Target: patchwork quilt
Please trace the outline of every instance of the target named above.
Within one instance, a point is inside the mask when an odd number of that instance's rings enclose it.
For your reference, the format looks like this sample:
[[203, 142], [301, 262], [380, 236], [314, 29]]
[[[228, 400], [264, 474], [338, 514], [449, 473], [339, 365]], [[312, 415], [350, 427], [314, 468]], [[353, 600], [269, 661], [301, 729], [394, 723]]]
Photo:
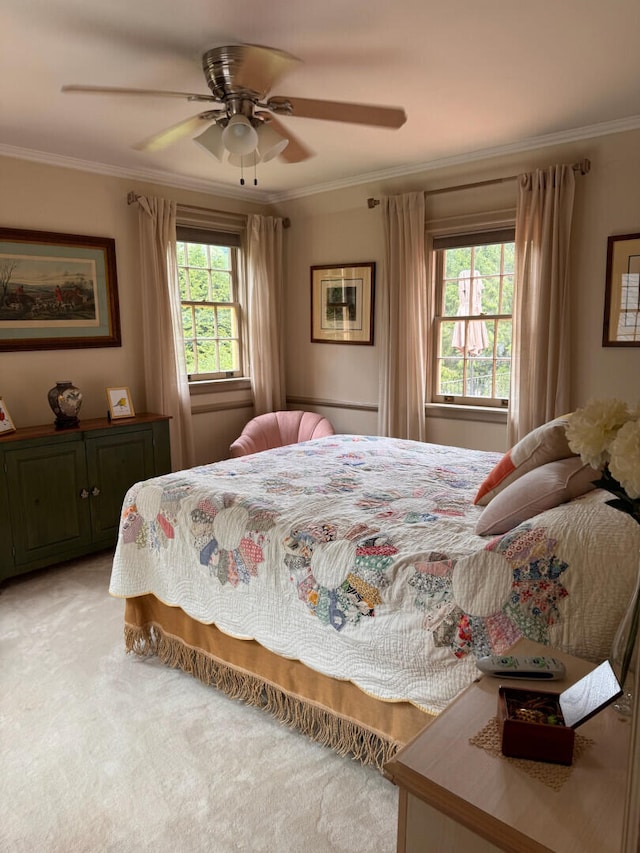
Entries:
[[638, 525], [603, 502], [610, 496], [598, 490], [532, 518], [502, 536], [487, 538], [473, 533], [482, 508], [472, 503], [478, 487], [502, 454], [373, 436], [337, 435], [162, 476], [132, 486], [125, 499], [110, 585], [113, 596], [130, 597], [149, 593], [238, 639], [254, 639], [271, 651], [337, 679], [349, 680], [374, 697], [390, 701], [409, 701], [428, 712], [438, 713], [477, 676], [475, 657], [502, 652], [523, 636], [596, 661], [606, 658], [616, 626], [632, 592], [640, 548]]

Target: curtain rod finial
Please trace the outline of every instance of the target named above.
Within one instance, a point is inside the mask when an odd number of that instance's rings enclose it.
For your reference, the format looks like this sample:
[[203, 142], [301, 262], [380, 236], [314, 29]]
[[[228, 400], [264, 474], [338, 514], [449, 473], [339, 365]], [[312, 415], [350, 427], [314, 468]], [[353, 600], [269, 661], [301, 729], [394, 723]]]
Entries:
[[380, 200], [372, 197], [369, 197], [367, 200], [368, 208], [371, 209], [380, 204]]

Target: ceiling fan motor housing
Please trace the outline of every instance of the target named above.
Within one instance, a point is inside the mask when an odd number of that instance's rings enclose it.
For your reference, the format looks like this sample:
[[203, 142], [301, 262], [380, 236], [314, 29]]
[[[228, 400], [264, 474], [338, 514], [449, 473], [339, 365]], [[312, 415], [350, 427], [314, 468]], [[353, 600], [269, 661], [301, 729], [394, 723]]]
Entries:
[[245, 48], [242, 44], [215, 48], [205, 52], [202, 57], [202, 64], [207, 84], [216, 98], [226, 103], [231, 98], [242, 100], [248, 100], [253, 103], [262, 100], [266, 95], [268, 91], [258, 91], [237, 85], [238, 74], [245, 59]]

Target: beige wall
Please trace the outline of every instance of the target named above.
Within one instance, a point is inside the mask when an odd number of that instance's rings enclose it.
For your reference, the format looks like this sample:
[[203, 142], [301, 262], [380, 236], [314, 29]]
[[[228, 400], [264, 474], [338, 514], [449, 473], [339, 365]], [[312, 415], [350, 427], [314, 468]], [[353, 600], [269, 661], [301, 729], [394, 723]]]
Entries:
[[[136, 206], [127, 204], [127, 191], [163, 196], [187, 204], [240, 212], [267, 212], [265, 207], [203, 194], [93, 173], [41, 164], [19, 159], [0, 157], [0, 226], [115, 238], [122, 341], [121, 347], [15, 352], [0, 352], [0, 391], [16, 425], [21, 427], [53, 422], [53, 415], [47, 401], [47, 392], [58, 380], [71, 379], [84, 392], [80, 419], [105, 416], [107, 408], [105, 388], [109, 386], [129, 386], [136, 412], [146, 411], [140, 315], [137, 214]], [[235, 409], [224, 419], [218, 411], [206, 411], [214, 405], [208, 397], [199, 397], [194, 401], [200, 413], [194, 419], [198, 444], [198, 463], [221, 457], [248, 417], [246, 409]], [[234, 395], [224, 395], [222, 399], [235, 400]]]
[[[310, 265], [376, 261], [378, 277], [384, 275], [381, 207], [367, 208], [366, 198], [500, 177], [556, 162], [572, 162], [587, 156], [592, 162], [591, 174], [577, 180], [572, 252], [573, 402], [578, 406], [592, 396], [615, 395], [634, 403], [640, 400], [640, 348], [601, 348], [607, 236], [640, 231], [640, 130], [555, 147], [499, 157], [289, 200], [277, 205], [277, 212], [292, 219], [286, 235], [286, 324], [287, 391], [292, 407], [309, 407], [330, 417], [338, 432], [376, 432], [379, 355], [379, 328], [373, 347], [310, 344]], [[47, 390], [59, 379], [71, 379], [85, 393], [81, 417], [97, 417], [106, 413], [105, 387], [112, 385], [128, 385], [137, 411], [146, 408], [142, 363], [135, 207], [126, 204], [128, 190], [164, 195], [184, 203], [230, 210], [266, 212], [267, 208], [228, 199], [0, 156], [0, 226], [115, 237], [123, 347], [19, 353], [0, 352], [0, 390], [18, 427], [50, 422], [53, 418], [46, 399]], [[230, 442], [251, 414], [245, 393], [194, 397], [198, 463], [225, 457]], [[515, 206], [515, 182], [429, 198], [428, 218], [438, 220], [485, 211], [511, 209]], [[504, 423], [452, 419], [440, 416], [428, 418], [430, 441], [499, 450], [505, 449]]]
[[[634, 403], [640, 401], [640, 348], [605, 348], [601, 347], [607, 238], [610, 234], [640, 233], [640, 130], [549, 148], [491, 158], [396, 179], [290, 200], [279, 209], [293, 221], [288, 238], [287, 363], [287, 393], [296, 398], [318, 398], [326, 404], [322, 409], [342, 432], [349, 430], [354, 418], [348, 409], [327, 407], [326, 402], [376, 404], [380, 347], [311, 344], [309, 329], [309, 267], [313, 265], [367, 261], [376, 261], [378, 276], [383, 275], [383, 236], [381, 206], [369, 210], [366, 198], [441, 187], [511, 175], [540, 166], [589, 158], [593, 166], [589, 175], [577, 179], [572, 258], [572, 303], [573, 337], [572, 351], [573, 405], [581, 405], [591, 396], [615, 395]], [[428, 219], [440, 221], [466, 214], [515, 208], [516, 182], [508, 182], [484, 188], [432, 196], [428, 200]], [[505, 448], [506, 434], [504, 424], [433, 417], [427, 422], [430, 441], [498, 450]], [[356, 412], [361, 431], [376, 431], [376, 413]]]

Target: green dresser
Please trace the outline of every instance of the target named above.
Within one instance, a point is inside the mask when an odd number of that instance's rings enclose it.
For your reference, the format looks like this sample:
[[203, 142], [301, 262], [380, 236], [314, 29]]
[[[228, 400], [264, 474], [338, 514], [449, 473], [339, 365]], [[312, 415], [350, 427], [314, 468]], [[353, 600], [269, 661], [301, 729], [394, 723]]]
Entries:
[[53, 425], [25, 428], [0, 437], [0, 580], [115, 545], [123, 499], [128, 488], [135, 483], [170, 471], [169, 418], [160, 415], [144, 414], [135, 417], [109, 422], [106, 418], [81, 421], [78, 427], [57, 432]]

